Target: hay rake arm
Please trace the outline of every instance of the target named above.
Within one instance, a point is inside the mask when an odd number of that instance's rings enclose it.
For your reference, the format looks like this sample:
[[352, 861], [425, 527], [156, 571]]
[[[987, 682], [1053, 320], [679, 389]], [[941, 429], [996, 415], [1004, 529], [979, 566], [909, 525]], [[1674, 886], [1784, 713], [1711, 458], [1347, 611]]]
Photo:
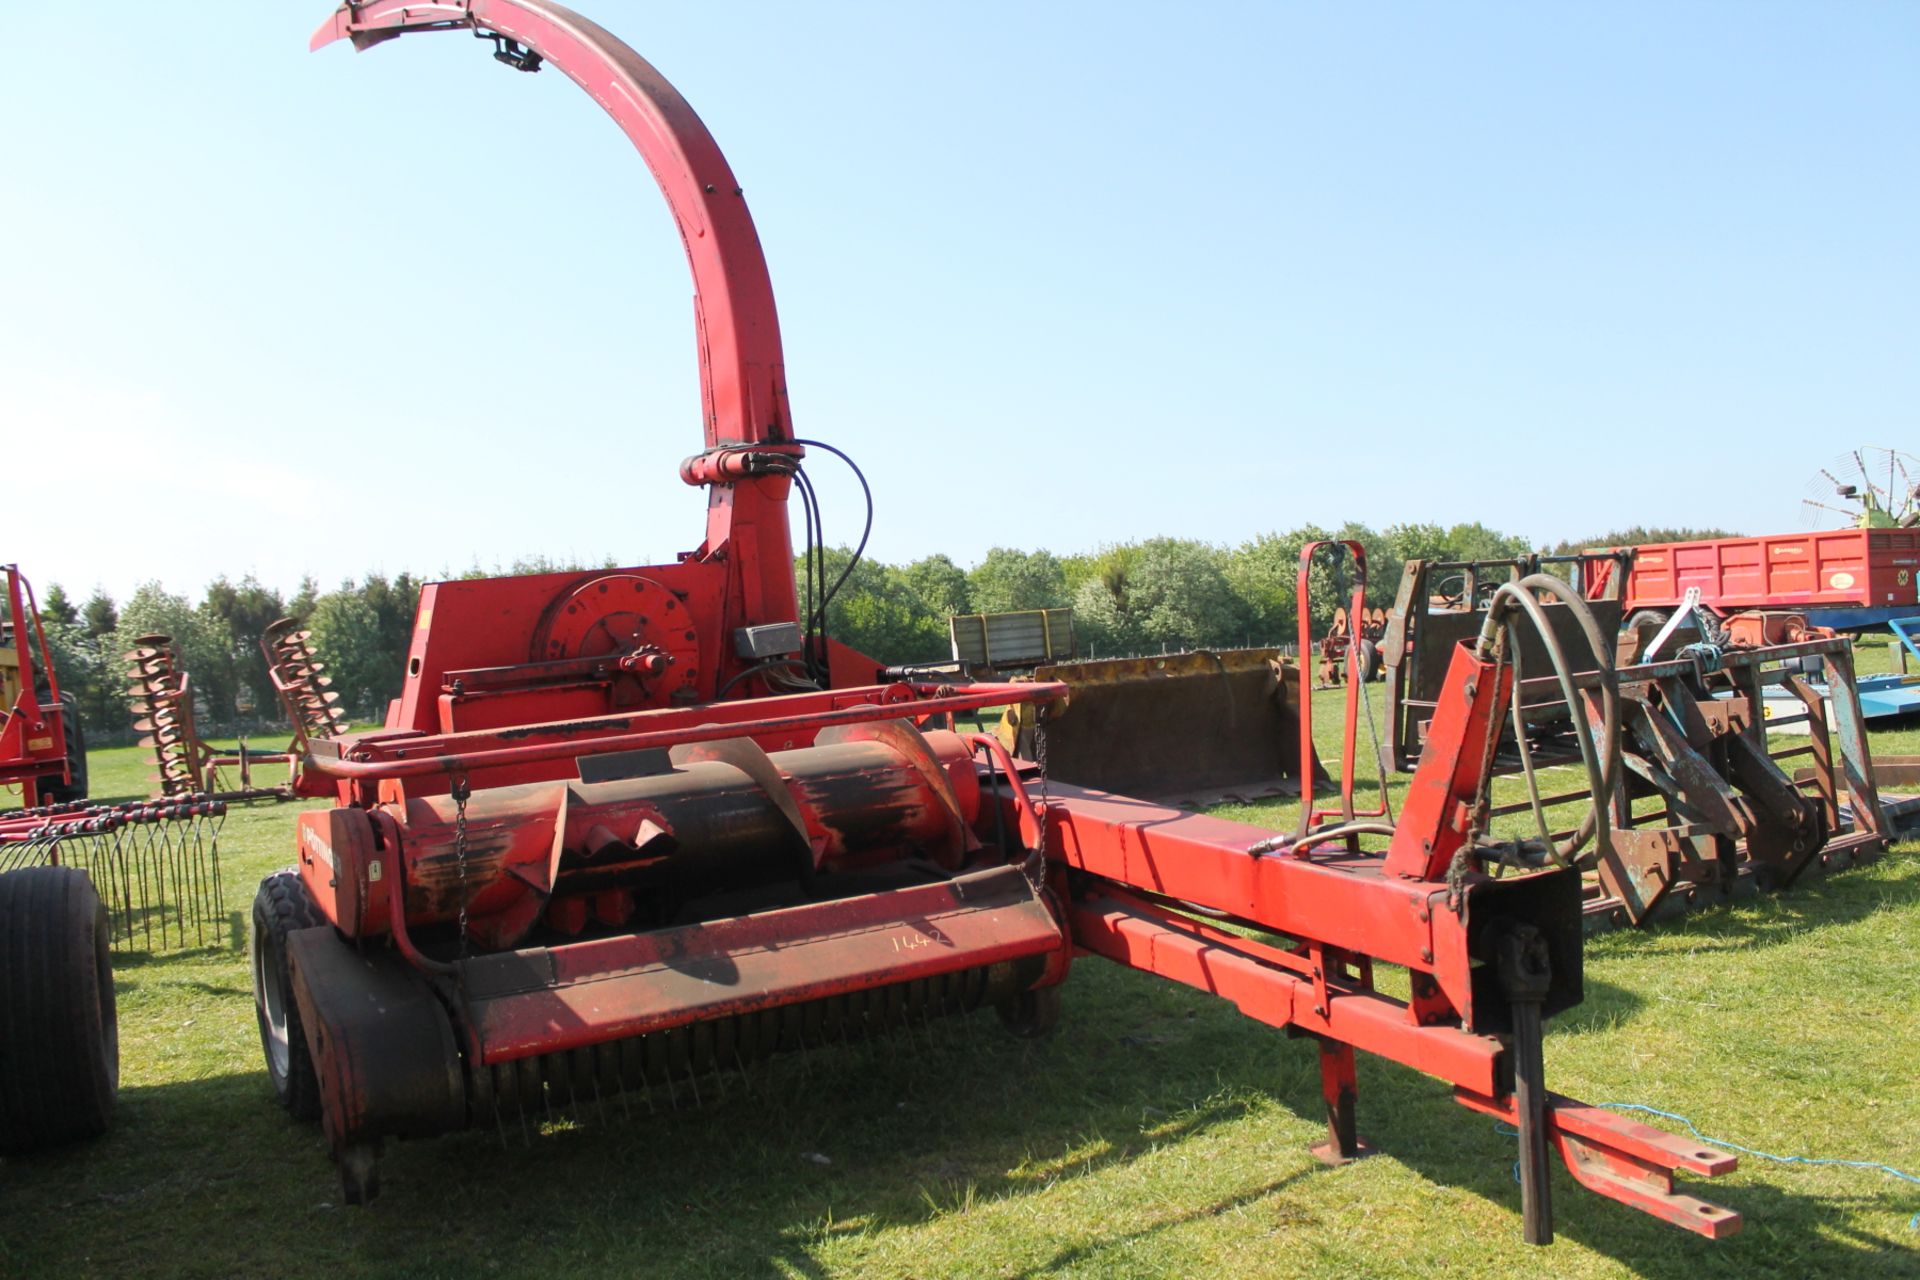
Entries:
[[0, 872], [41, 865], [65, 865], [87, 870], [107, 910], [115, 948], [157, 951], [222, 943], [227, 932], [217, 839], [226, 811], [225, 802], [200, 795], [156, 803], [51, 805], [0, 815]]

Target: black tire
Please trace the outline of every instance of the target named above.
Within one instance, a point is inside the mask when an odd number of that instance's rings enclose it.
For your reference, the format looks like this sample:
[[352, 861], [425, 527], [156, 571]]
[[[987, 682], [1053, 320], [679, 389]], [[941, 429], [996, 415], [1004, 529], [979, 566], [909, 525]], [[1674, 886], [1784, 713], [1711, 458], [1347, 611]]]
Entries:
[[1633, 660], [1637, 661], [1647, 645], [1665, 624], [1670, 616], [1668, 612], [1656, 609], [1640, 609], [1628, 616], [1621, 628], [1623, 635], [1632, 636], [1631, 651]]
[[41, 866], [0, 874], [0, 1153], [15, 1154], [99, 1135], [111, 1122], [119, 1080], [119, 1047], [108, 916], [86, 872], [69, 866]]
[[88, 762], [80, 713], [76, 698], [69, 692], [60, 696], [66, 740], [66, 754], [70, 781], [62, 784], [57, 775], [42, 780], [39, 791], [44, 803], [66, 803], [87, 799], [89, 792]]
[[1378, 647], [1374, 641], [1362, 638], [1358, 646], [1360, 679], [1364, 682], [1376, 681], [1381, 678], [1383, 667], [1383, 660]]
[[318, 1120], [321, 1109], [318, 1083], [291, 983], [286, 956], [286, 939], [290, 932], [327, 923], [297, 874], [291, 867], [264, 878], [254, 900], [251, 951], [256, 1018], [268, 1074], [280, 1104], [298, 1120]]
[[1056, 1029], [1061, 1013], [1060, 985], [1056, 984], [1025, 991], [998, 1004], [996, 1010], [1002, 1023], [1011, 1034], [1021, 1039], [1038, 1039], [1049, 1035]]

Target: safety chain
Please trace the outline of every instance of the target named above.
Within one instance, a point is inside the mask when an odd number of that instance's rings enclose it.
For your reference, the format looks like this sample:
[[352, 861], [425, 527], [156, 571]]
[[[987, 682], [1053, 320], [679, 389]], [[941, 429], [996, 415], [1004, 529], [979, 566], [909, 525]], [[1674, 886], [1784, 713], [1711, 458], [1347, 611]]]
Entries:
[[[1388, 789], [1388, 776], [1370, 696], [1368, 673], [1360, 659], [1362, 624], [1360, 617], [1349, 617], [1348, 678], [1359, 682], [1361, 700], [1364, 705], [1370, 741], [1373, 748], [1376, 773], [1386, 819], [1389, 823], [1394, 820]], [[1335, 600], [1344, 602], [1350, 600], [1346, 573], [1346, 547], [1335, 541], [1327, 549], [1331, 560]]]
[[470, 782], [465, 773], [456, 773], [452, 779], [450, 793], [456, 805], [455, 835], [460, 897], [458, 913], [458, 927], [461, 957], [465, 958], [468, 953], [468, 885], [467, 804], [471, 793]]

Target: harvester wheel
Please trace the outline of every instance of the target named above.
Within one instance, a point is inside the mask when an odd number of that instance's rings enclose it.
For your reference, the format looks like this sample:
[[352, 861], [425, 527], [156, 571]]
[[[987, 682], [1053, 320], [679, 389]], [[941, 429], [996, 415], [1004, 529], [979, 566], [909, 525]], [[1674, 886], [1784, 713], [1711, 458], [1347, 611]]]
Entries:
[[1060, 986], [1056, 984], [1027, 990], [998, 1004], [996, 1010], [1003, 1024], [1011, 1034], [1023, 1039], [1038, 1039], [1051, 1034], [1057, 1026], [1061, 1011]]
[[117, 1017], [109, 950], [110, 928], [107, 914], [86, 872], [68, 866], [41, 866], [0, 874], [0, 1153], [13, 1154], [98, 1135], [109, 1126], [119, 1081]]
[[294, 931], [327, 923], [296, 872], [289, 867], [262, 880], [253, 905], [252, 968], [257, 1021], [266, 1065], [278, 1100], [297, 1120], [317, 1120], [321, 1113], [318, 1083], [291, 983], [286, 954], [287, 935]]
[[83, 800], [88, 797], [88, 764], [78, 702], [72, 693], [64, 692], [60, 696], [66, 737], [69, 782], [61, 783], [57, 775], [42, 781], [39, 790], [43, 801], [53, 803], [65, 803]]

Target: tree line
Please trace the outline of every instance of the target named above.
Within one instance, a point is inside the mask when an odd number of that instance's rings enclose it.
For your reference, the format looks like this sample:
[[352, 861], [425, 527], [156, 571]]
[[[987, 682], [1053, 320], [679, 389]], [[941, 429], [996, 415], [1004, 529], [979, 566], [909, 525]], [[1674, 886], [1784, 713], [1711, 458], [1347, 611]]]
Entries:
[[[836, 638], [886, 663], [932, 662], [949, 657], [948, 616], [1071, 606], [1081, 656], [1114, 656], [1189, 649], [1285, 644], [1296, 639], [1296, 578], [1299, 552], [1310, 541], [1329, 538], [1358, 540], [1368, 551], [1368, 603], [1391, 604], [1405, 560], [1511, 559], [1533, 549], [1527, 539], [1478, 524], [1394, 524], [1380, 530], [1352, 522], [1333, 530], [1307, 525], [1229, 546], [1165, 537], [1112, 545], [1076, 555], [996, 546], [969, 569], [938, 553], [906, 564], [859, 560], [827, 608], [826, 628]], [[376, 720], [399, 690], [421, 579], [404, 572], [346, 581], [326, 592], [309, 578], [290, 597], [249, 577], [215, 580], [196, 603], [149, 580], [121, 604], [99, 588], [79, 603], [57, 583], [44, 592], [42, 617], [62, 687], [75, 695], [90, 734], [102, 742], [128, 733], [124, 654], [144, 635], [168, 634], [193, 682], [211, 728], [276, 731], [282, 718], [258, 641], [268, 625], [285, 616], [303, 620], [351, 716]], [[1559, 543], [1555, 551], [1725, 535], [1722, 531], [1633, 528], [1597, 538]], [[1344, 599], [1324, 564], [1310, 580], [1316, 631]], [[609, 568], [536, 559], [518, 562], [497, 572], [524, 573]], [[827, 582], [838, 581], [852, 556], [847, 548], [829, 548]], [[459, 577], [487, 576], [476, 568]]]

